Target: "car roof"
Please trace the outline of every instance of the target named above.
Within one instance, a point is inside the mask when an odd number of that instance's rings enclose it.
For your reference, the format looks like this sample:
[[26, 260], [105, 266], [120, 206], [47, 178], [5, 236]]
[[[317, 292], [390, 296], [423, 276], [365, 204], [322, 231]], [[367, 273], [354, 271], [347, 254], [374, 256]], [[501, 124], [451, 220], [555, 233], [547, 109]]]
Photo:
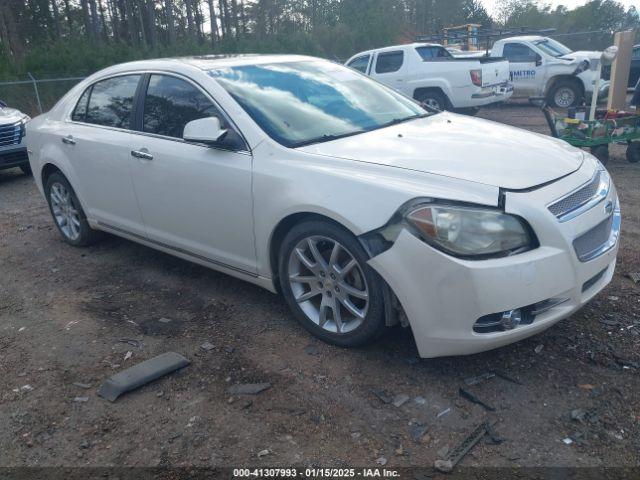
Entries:
[[370, 54], [378, 52], [387, 52], [405, 48], [412, 48], [433, 46], [438, 47], [443, 47], [443, 45], [435, 43], [419, 42], [416, 42], [408, 44], [401, 44], [372, 49], [364, 51], [359, 52], [351, 57], [350, 60], [361, 56]]
[[541, 40], [548, 38], [548, 37], [530, 35], [528, 36], [517, 36], [505, 38], [504, 38], [498, 41], [503, 41], [503, 42], [507, 41], [518, 40], [531, 42]]

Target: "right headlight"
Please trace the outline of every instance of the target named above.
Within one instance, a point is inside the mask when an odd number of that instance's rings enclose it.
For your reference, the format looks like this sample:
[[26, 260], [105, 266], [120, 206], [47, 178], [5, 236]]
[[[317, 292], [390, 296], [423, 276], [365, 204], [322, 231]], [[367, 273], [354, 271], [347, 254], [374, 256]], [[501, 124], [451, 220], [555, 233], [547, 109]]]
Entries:
[[415, 233], [426, 242], [439, 249], [455, 256], [472, 257], [504, 256], [533, 248], [535, 241], [527, 225], [518, 217], [493, 209], [478, 207], [432, 204], [426, 204], [411, 209], [405, 215], [405, 220], [412, 226]]

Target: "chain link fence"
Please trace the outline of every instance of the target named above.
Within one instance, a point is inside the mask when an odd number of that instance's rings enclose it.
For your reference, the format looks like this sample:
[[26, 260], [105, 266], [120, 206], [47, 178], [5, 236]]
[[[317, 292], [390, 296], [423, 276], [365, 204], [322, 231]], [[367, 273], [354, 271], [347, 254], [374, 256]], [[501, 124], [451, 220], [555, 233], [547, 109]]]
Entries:
[[37, 78], [29, 73], [28, 78], [23, 80], [3, 81], [0, 82], [0, 100], [7, 104], [10, 108], [15, 108], [31, 116], [35, 116], [47, 111], [67, 92], [80, 81], [86, 77], [82, 76], [72, 76], [61, 78]]

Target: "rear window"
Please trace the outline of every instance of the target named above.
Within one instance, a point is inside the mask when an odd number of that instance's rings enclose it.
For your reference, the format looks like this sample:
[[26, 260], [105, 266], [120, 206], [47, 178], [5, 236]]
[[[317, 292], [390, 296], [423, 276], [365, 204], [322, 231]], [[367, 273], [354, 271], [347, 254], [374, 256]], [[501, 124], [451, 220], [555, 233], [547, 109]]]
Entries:
[[133, 107], [133, 101], [140, 77], [140, 75], [125, 75], [112, 78], [95, 83], [91, 89], [88, 105], [85, 116], [85, 122], [94, 124], [127, 129], [131, 128], [131, 119]]
[[375, 69], [376, 73], [388, 73], [398, 71], [401, 67], [403, 63], [404, 51], [395, 51], [393, 52], [386, 52], [378, 54], [376, 62], [376, 67]]
[[434, 60], [447, 58], [451, 58], [452, 56], [447, 50], [442, 47], [436, 46], [424, 46], [422, 47], [417, 47], [416, 50], [421, 57], [423, 61], [430, 61]]

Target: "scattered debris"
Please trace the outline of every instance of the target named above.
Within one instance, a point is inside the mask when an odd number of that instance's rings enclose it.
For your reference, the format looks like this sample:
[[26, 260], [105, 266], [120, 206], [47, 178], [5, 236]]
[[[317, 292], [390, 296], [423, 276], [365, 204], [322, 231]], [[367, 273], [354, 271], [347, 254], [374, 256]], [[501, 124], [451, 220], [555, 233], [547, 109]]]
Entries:
[[439, 418], [450, 413], [451, 409], [451, 407], [448, 407], [448, 408], [440, 412], [436, 415], [436, 418]]
[[399, 394], [394, 398], [393, 403], [394, 406], [399, 408], [400, 407], [407, 402], [410, 398], [408, 395], [403, 394]]
[[31, 385], [27, 384], [21, 387], [21, 390], [26, 391], [32, 391], [34, 389]]
[[416, 424], [411, 426], [410, 430], [410, 434], [413, 441], [417, 443], [421, 443], [422, 440], [428, 430], [428, 427], [420, 424]]
[[351, 437], [355, 439], [360, 438], [362, 434], [360, 433], [362, 432], [355, 431], [353, 432], [351, 432]]
[[310, 344], [304, 348], [305, 353], [306, 353], [309, 355], [317, 355], [320, 353], [318, 348], [317, 345], [313, 344]]
[[608, 300], [613, 301], [618, 301], [619, 299], [619, 297], [617, 296], [608, 296]]
[[271, 387], [271, 383], [257, 383], [255, 384], [235, 384], [228, 388], [227, 392], [232, 395], [256, 395], [267, 389]]
[[23, 326], [24, 327], [20, 327], [18, 330], [18, 332], [21, 332], [25, 330], [27, 328]]
[[471, 402], [479, 405], [489, 411], [494, 412], [496, 409], [492, 406], [479, 399], [479, 398], [464, 388], [460, 387], [459, 390], [459, 395], [463, 398]]
[[434, 464], [435, 469], [441, 472], [448, 473], [452, 471], [453, 469], [462, 459], [480, 440], [488, 431], [489, 425], [486, 421], [476, 427], [472, 433], [463, 440], [461, 444], [448, 454], [447, 458], [436, 460]]
[[91, 385], [89, 384], [78, 382], [74, 382], [73, 385], [79, 388], [86, 389], [90, 389], [91, 387]]
[[376, 458], [376, 463], [377, 463], [382, 466], [386, 465], [387, 463], [387, 459], [384, 457], [382, 456], [377, 459]]
[[469, 386], [476, 385], [482, 382], [495, 377], [497, 375], [496, 374], [492, 372], [488, 372], [486, 373], [485, 373], [475, 377], [471, 377], [464, 380], [464, 383]]
[[540, 344], [535, 347], [534, 351], [536, 354], [540, 354], [544, 348], [544, 345], [542, 344]]
[[492, 425], [487, 422], [486, 425], [486, 432], [489, 438], [489, 443], [493, 444], [494, 445], [499, 445], [501, 444], [506, 440], [498, 434], [495, 430]]
[[89, 397], [83, 396], [77, 396], [79, 397], [75, 397], [73, 401], [77, 403], [85, 403], [89, 401]]
[[201, 349], [208, 352], [214, 349], [215, 347], [213, 344], [207, 341], [201, 345], [200, 346]]
[[590, 384], [581, 384], [580, 383], [579, 388], [587, 390], [592, 390], [596, 387], [594, 385]]
[[449, 447], [447, 446], [445, 446], [440, 449], [437, 451], [439, 457], [443, 459], [446, 458], [449, 452]]
[[498, 377], [509, 382], [519, 385], [523, 385], [523, 383], [519, 380], [506, 374], [505, 373], [500, 371], [494, 370], [493, 373]]
[[265, 449], [263, 450], [262, 450], [257, 454], [258, 458], [260, 458], [271, 454], [273, 452], [269, 451], [271, 450]]
[[130, 359], [132, 357], [133, 353], [132, 351], [127, 351], [127, 352], [124, 357], [124, 361], [126, 361]]
[[124, 393], [135, 389], [167, 374], [187, 366], [191, 363], [186, 358], [179, 354], [172, 352], [168, 352], [142, 362], [111, 377], [101, 385], [98, 395], [112, 402]]
[[426, 400], [424, 397], [418, 396], [413, 400], [416, 405], [424, 405], [426, 404]]
[[391, 393], [386, 390], [377, 390], [373, 391], [374, 395], [382, 402], [386, 404], [389, 404], [393, 402], [393, 398]]
[[116, 341], [120, 343], [125, 343], [137, 348], [140, 349], [142, 344], [139, 340], [131, 338], [121, 338]]
[[230, 354], [234, 352], [236, 347], [228, 346], [224, 349], [226, 353]]
[[575, 409], [571, 411], [571, 419], [574, 421], [583, 421], [585, 417], [586, 413], [583, 409]]
[[172, 320], [168, 318], [163, 317], [158, 320], [161, 323], [168, 323], [172, 322]]
[[631, 272], [627, 274], [628, 279], [629, 278], [636, 284], [640, 283], [640, 272]]
[[566, 445], [569, 445], [573, 443], [573, 440], [571, 438], [567, 437], [562, 440]]
[[81, 449], [88, 449], [90, 446], [89, 442], [87, 440], [83, 440], [79, 445]]

